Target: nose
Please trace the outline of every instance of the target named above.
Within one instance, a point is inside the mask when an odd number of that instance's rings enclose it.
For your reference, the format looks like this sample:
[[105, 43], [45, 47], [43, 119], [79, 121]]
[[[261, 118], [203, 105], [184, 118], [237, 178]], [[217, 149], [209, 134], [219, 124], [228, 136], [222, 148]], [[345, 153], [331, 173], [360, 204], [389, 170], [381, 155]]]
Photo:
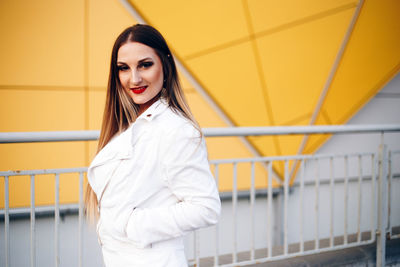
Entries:
[[142, 82], [142, 78], [139, 71], [135, 70], [132, 70], [131, 75], [131, 83], [136, 86], [137, 85], [138, 85]]

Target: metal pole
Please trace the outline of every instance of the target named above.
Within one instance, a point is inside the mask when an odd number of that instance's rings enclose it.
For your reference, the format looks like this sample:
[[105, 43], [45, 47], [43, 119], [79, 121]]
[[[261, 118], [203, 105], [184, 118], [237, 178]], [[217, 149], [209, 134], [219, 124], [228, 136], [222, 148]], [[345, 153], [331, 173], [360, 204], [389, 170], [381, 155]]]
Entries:
[[55, 266], [57, 267], [60, 265], [59, 244], [59, 219], [60, 221], [59, 215], [60, 217], [59, 208], [59, 174], [57, 173], [55, 177], [55, 230]]
[[316, 170], [315, 177], [315, 219], [315, 250], [319, 251], [319, 174], [319, 161], [318, 157], [315, 161], [315, 172]]
[[385, 266], [386, 237], [386, 233], [385, 229], [386, 225], [386, 207], [385, 203], [386, 198], [385, 194], [386, 184], [386, 170], [387, 172], [386, 165], [387, 161], [386, 154], [386, 147], [382, 142], [379, 147], [378, 170], [379, 170], [378, 177], [378, 226], [376, 234], [377, 236], [377, 241], [376, 264], [377, 267], [381, 267]]
[[330, 201], [330, 247], [333, 247], [334, 245], [334, 185], [335, 187], [334, 180], [334, 166], [333, 157], [330, 157]]
[[255, 256], [255, 207], [254, 209], [255, 203], [255, 164], [253, 161], [251, 164], [251, 185], [250, 200], [251, 220], [251, 246], [250, 259], [253, 260], [254, 260]]
[[303, 235], [304, 227], [304, 220], [303, 216], [304, 206], [304, 184], [305, 160], [303, 159], [301, 160], [300, 169], [300, 224], [299, 222], [300, 230], [300, 241], [299, 239], [300, 245], [300, 252], [302, 253], [304, 250], [304, 233]]
[[[219, 224], [216, 224], [215, 229], [215, 251], [214, 262], [214, 266], [218, 266], [219, 264]], [[218, 189], [219, 187], [219, 164], [215, 164], [215, 173], [216, 185]]]
[[31, 175], [30, 178], [31, 178], [30, 183], [31, 181], [31, 193], [30, 191], [31, 197], [31, 211], [30, 215], [31, 225], [31, 251], [31, 267], [35, 267], [36, 265], [36, 250], [35, 231], [36, 233], [35, 226], [35, 175]]
[[358, 187], [358, 204], [357, 223], [357, 242], [361, 242], [361, 225], [362, 207], [362, 159], [361, 155], [359, 155], [358, 160], [359, 168]]
[[78, 255], [79, 267], [82, 267], [83, 265], [82, 260], [83, 262], [83, 223], [84, 217], [83, 219], [84, 212], [83, 207], [84, 203], [83, 196], [83, 174], [81, 171], [79, 174], [79, 221], [78, 240], [79, 244], [78, 245]]
[[268, 193], [267, 198], [268, 196], [267, 203], [267, 230], [268, 238], [267, 236], [268, 248], [268, 257], [272, 257], [272, 208], [272, 161], [269, 161], [267, 170], [269, 171], [267, 172], [268, 178]]
[[7, 176], [5, 176], [5, 222], [5, 266], [8, 267], [10, 266], [10, 242], [9, 223], [9, 177]]
[[195, 258], [195, 265], [196, 267], [200, 266], [200, 246], [199, 246], [200, 244], [199, 239], [198, 230], [194, 232], [194, 242]]
[[284, 255], [288, 255], [288, 212], [289, 192], [289, 181], [288, 160], [285, 160], [284, 163], [284, 212], [283, 210], [284, 214], [283, 232], [284, 248]]
[[232, 258], [232, 262], [235, 263], [237, 262], [237, 215], [237, 162], [233, 163], [233, 191], [232, 198], [233, 226], [233, 247]]
[[347, 154], [344, 158], [345, 177], [344, 184], [344, 239], [343, 244], [346, 245], [347, 245], [348, 241], [348, 180], [349, 176], [348, 163], [348, 157]]
[[[339, 134], [362, 133], [396, 132], [400, 131], [400, 124], [388, 124], [384, 125], [340, 125], [318, 126], [284, 126], [262, 127], [232, 127], [210, 128], [202, 128], [205, 137], [239, 136], [262, 136], [285, 135], [321, 134]], [[18, 143], [41, 142], [80, 141], [98, 140], [100, 131], [85, 130], [83, 131], [59, 131], [37, 132], [0, 132], [0, 143]]]
[[386, 229], [389, 234], [389, 236], [392, 236], [391, 214], [392, 194], [392, 182], [393, 178], [392, 165], [392, 153], [393, 152], [389, 151], [388, 158], [388, 179], [387, 192], [388, 194], [387, 199], [388, 203], [387, 208], [388, 206], [387, 215], [388, 213], [387, 220], [387, 227]]
[[375, 240], [376, 238], [376, 220], [375, 216], [376, 212], [376, 180], [375, 161], [375, 157], [374, 153], [371, 157], [371, 196], [372, 194], [371, 201], [371, 210], [372, 208], [371, 217], [371, 223], [370, 227], [371, 231], [371, 240]]

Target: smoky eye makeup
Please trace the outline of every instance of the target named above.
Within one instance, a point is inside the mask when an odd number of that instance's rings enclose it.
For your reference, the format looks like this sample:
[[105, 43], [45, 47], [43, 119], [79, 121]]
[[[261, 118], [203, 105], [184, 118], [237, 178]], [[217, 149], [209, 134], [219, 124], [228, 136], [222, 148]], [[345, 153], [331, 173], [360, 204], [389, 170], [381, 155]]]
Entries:
[[117, 69], [120, 71], [128, 70], [130, 68], [128, 66], [124, 64], [119, 64], [121, 65], [117, 65]]
[[143, 61], [145, 62], [140, 62], [138, 65], [139, 68], [147, 68], [151, 67], [154, 63], [151, 61]]

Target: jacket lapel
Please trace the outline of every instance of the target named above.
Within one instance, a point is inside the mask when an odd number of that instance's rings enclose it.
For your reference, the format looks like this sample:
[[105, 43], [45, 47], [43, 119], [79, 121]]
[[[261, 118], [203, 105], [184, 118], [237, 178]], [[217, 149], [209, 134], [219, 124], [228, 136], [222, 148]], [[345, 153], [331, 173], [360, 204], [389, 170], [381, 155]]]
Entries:
[[151, 138], [151, 124], [149, 124], [153, 119], [164, 111], [169, 106], [161, 100], [158, 100], [142, 114], [137, 119], [130, 127], [119, 135], [114, 137], [95, 157], [88, 169], [87, 174], [89, 182], [96, 194], [100, 196], [110, 179], [110, 170], [104, 172], [101, 170], [94, 172], [95, 169], [108, 163], [131, 158], [133, 155], [135, 145], [145, 136]]

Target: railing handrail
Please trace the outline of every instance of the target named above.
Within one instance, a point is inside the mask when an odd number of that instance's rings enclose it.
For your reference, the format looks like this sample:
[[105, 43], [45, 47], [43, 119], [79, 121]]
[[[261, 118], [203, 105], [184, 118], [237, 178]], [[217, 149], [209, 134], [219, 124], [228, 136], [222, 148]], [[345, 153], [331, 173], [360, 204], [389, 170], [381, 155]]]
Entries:
[[[203, 132], [206, 137], [241, 136], [256, 136], [287, 135], [314, 134], [343, 134], [366, 133], [400, 132], [400, 124], [378, 124], [376, 125], [334, 125], [300, 126], [279, 126], [257, 127], [226, 127], [202, 128]], [[91, 141], [98, 140], [100, 131], [96, 130], [83, 130], [79, 131], [54, 131], [32, 132], [0, 132], [0, 143], [20, 143], [43, 142], [77, 141]]]

